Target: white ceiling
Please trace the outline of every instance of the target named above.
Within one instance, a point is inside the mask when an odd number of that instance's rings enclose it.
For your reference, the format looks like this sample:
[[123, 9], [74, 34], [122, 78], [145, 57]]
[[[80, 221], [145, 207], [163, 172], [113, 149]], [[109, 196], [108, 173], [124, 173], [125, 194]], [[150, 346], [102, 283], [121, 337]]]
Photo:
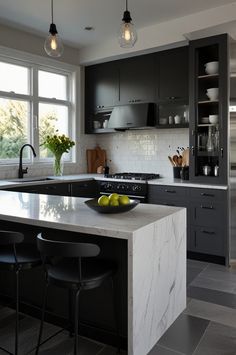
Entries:
[[[74, 47], [79, 48], [95, 44], [116, 36], [120, 25], [125, 5], [125, 0], [54, 0], [54, 19], [59, 33], [64, 42]], [[232, 3], [236, 0], [230, 0], [129, 0], [129, 9], [135, 25], [137, 29], [141, 28], [208, 9]], [[51, 21], [50, 8], [50, 4], [51, 0], [0, 0], [0, 23], [42, 36], [46, 35]], [[93, 26], [96, 30], [88, 32], [84, 30], [84, 26]]]

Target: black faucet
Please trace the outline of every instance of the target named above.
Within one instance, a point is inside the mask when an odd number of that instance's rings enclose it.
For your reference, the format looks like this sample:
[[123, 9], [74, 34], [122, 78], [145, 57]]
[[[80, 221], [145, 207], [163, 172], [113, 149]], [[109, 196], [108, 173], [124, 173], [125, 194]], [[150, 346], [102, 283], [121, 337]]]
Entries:
[[31, 149], [33, 153], [34, 157], [36, 157], [36, 154], [34, 149], [32, 145], [30, 144], [25, 144], [21, 147], [20, 151], [19, 166], [18, 174], [18, 178], [23, 178], [23, 175], [27, 173], [28, 169], [28, 167], [27, 167], [24, 169], [23, 170], [22, 161], [23, 149], [27, 146], [29, 146]]

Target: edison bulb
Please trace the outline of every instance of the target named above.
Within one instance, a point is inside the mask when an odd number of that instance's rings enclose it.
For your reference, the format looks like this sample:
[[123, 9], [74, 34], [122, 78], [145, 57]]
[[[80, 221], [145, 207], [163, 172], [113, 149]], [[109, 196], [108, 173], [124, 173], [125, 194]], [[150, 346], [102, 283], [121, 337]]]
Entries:
[[51, 37], [51, 48], [52, 50], [56, 50], [57, 48], [57, 42], [55, 36], [56, 35], [52, 36]]
[[49, 56], [56, 57], [60, 57], [62, 54], [64, 49], [62, 41], [60, 37], [56, 34], [52, 34], [50, 33], [46, 39], [44, 44], [44, 48], [46, 52]]
[[119, 42], [121, 47], [125, 48], [129, 48], [133, 47], [137, 40], [137, 33], [134, 26], [131, 22], [123, 22], [121, 25], [119, 33]]

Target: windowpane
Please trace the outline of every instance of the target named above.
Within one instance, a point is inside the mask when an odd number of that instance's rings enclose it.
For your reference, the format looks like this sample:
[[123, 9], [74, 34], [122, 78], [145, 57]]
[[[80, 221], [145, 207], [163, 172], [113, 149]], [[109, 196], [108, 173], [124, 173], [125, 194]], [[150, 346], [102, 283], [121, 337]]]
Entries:
[[48, 72], [44, 71], [39, 71], [39, 97], [54, 98], [63, 100], [67, 100], [67, 76]]
[[[22, 145], [28, 142], [29, 122], [29, 103], [25, 101], [15, 100], [0, 98], [0, 159], [10, 159], [19, 158], [19, 152]], [[26, 148], [24, 151], [24, 157], [29, 157], [29, 152]]]
[[42, 146], [41, 145], [43, 142], [46, 135], [57, 134], [64, 134], [68, 136], [68, 109], [66, 106], [49, 104], [39, 103], [39, 129], [40, 151], [40, 157], [42, 158], [53, 157], [53, 154]]
[[14, 92], [20, 94], [29, 94], [29, 69], [25, 67], [6, 63], [2, 62], [0, 62], [0, 90], [3, 91], [10, 92]]

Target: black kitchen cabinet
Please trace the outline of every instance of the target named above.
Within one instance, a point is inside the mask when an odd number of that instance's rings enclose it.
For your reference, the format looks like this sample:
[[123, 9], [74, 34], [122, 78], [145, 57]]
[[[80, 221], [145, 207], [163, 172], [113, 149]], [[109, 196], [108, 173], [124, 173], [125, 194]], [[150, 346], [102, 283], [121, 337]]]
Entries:
[[85, 68], [85, 91], [86, 109], [91, 112], [114, 106], [119, 103], [119, 73], [117, 63], [116, 61], [90, 66]]
[[187, 102], [189, 98], [188, 81], [188, 47], [181, 47], [173, 49], [160, 52], [156, 54], [156, 64], [158, 67], [156, 81], [158, 84], [158, 99], [161, 101], [168, 101], [183, 100]]
[[189, 189], [184, 187], [180, 187], [164, 185], [148, 185], [148, 202], [151, 203], [164, 205], [175, 206], [183, 207], [187, 207], [188, 203]]
[[30, 185], [26, 186], [19, 186], [10, 188], [6, 188], [5, 190], [12, 191], [24, 192], [40, 194], [54, 195], [65, 196], [70, 196], [70, 184], [66, 183], [55, 183], [57, 184], [51, 183], [53, 184]]
[[154, 54], [149, 54], [126, 59], [119, 61], [120, 83], [120, 97], [119, 104], [126, 104], [140, 102], [155, 102], [155, 93], [154, 70]]
[[[228, 264], [229, 258], [229, 219], [228, 196], [228, 190], [223, 190], [199, 188], [195, 188], [190, 190], [189, 220], [190, 226], [190, 232], [189, 241], [190, 239], [188, 250], [193, 253], [192, 256], [196, 255], [197, 252], [203, 255], [211, 256], [210, 260], [224, 264]], [[201, 259], [205, 260], [209, 259], [204, 257]], [[213, 259], [215, 255], [217, 259]]]
[[99, 186], [97, 182], [98, 181], [92, 180], [88, 181], [84, 181], [71, 183], [71, 196], [78, 197], [89, 197], [94, 198], [99, 196]]
[[[223, 184], [227, 185], [228, 181], [228, 115], [229, 95], [228, 91], [229, 83], [229, 40], [227, 35], [223, 34], [190, 42], [190, 108], [190, 163], [190, 180], [196, 182], [214, 184]], [[219, 68], [214, 71], [209, 72], [206, 64], [211, 62], [219, 62]], [[209, 95], [208, 89], [218, 90], [218, 94]], [[211, 121], [212, 115], [215, 115], [215, 121]]]
[[180, 207], [187, 207], [187, 250], [189, 258], [214, 262], [227, 265], [229, 260], [229, 225], [228, 192], [227, 190], [216, 189], [196, 188], [181, 187], [162, 185], [148, 185], [148, 203]]

